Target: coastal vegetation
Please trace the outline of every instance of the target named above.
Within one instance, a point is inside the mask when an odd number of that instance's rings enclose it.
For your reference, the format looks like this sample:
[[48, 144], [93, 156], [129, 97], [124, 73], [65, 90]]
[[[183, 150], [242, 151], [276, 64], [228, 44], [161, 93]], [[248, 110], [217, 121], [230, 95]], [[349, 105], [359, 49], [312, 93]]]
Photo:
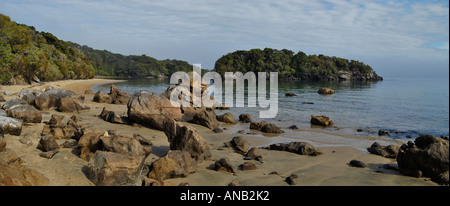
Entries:
[[248, 51], [240, 50], [227, 54], [218, 59], [215, 64], [214, 71], [224, 74], [226, 72], [233, 72], [237, 71], [244, 72], [278, 72], [278, 77], [286, 79], [315, 80], [381, 80], [382, 78], [377, 75], [370, 66], [359, 61], [336, 57], [332, 57], [320, 54], [318, 55], [308, 55], [301, 51], [296, 53], [287, 49], [280, 50], [269, 48], [264, 49], [252, 49]]

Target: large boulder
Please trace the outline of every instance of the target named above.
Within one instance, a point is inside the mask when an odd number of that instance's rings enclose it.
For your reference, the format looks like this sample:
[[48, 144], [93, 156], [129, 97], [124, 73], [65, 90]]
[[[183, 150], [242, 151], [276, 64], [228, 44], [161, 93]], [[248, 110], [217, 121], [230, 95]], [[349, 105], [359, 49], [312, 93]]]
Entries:
[[334, 94], [335, 92], [335, 91], [329, 88], [323, 88], [319, 89], [318, 93], [321, 94]]
[[240, 136], [235, 136], [237, 137], [233, 137], [233, 138], [230, 142], [231, 145], [235, 148], [237, 152], [244, 154], [246, 154], [247, 153], [249, 149], [249, 145], [248, 141], [244, 139], [244, 138]]
[[396, 145], [381, 146], [379, 143], [375, 142], [368, 148], [367, 147], [368, 152], [369, 152], [372, 154], [379, 155], [388, 158], [393, 158], [393, 159], [397, 158], [398, 153], [400, 148], [400, 146]]
[[1, 109], [6, 110], [7, 110], [12, 107], [18, 105], [25, 105], [29, 103], [25, 100], [21, 99], [14, 98], [16, 99], [12, 99], [6, 102], [2, 105]]
[[217, 120], [223, 122], [232, 124], [236, 124], [237, 122], [233, 115], [229, 112], [226, 113], [222, 115], [218, 115], [217, 118]]
[[252, 122], [252, 119], [250, 115], [248, 114], [243, 114], [239, 115], [239, 121], [241, 121], [245, 123], [249, 123]]
[[112, 102], [110, 103], [115, 104], [127, 104], [131, 96], [131, 95], [118, 89], [115, 85], [113, 85], [110, 87], [110, 91], [109, 95], [111, 96]]
[[102, 103], [106, 103], [110, 104], [112, 103], [112, 99], [110, 95], [103, 93], [105, 92], [99, 91], [95, 94], [95, 95], [93, 99], [94, 102]]
[[102, 151], [98, 150], [95, 153], [89, 161], [88, 164], [88, 177], [95, 185], [100, 186], [116, 186], [125, 185], [136, 184], [142, 170], [144, 164], [145, 156], [139, 156], [127, 154]]
[[44, 152], [53, 151], [59, 149], [59, 146], [55, 139], [52, 137], [46, 136], [42, 136], [37, 146], [37, 149], [39, 149]]
[[56, 105], [58, 111], [63, 112], [71, 113], [74, 112], [78, 113], [83, 111], [90, 110], [90, 107], [84, 104], [81, 100], [73, 98], [61, 98], [57, 100]]
[[22, 164], [22, 162], [18, 156], [14, 153], [10, 151], [0, 152], [0, 186], [47, 186], [50, 180], [42, 174], [37, 171], [33, 169], [29, 168]]
[[36, 97], [34, 101], [34, 105], [37, 109], [42, 110], [47, 110], [53, 107], [54, 106], [53, 104], [57, 101], [52, 101], [52, 97], [45, 92], [43, 93], [42, 93], [37, 96]]
[[331, 118], [325, 116], [321, 116], [311, 115], [311, 119], [310, 121], [311, 125], [325, 126], [329, 126], [333, 125], [333, 123], [331, 119]]
[[127, 112], [129, 121], [133, 121], [138, 123], [143, 124], [158, 130], [164, 130], [164, 125], [163, 123], [166, 118], [171, 118], [179, 122], [182, 118], [181, 108], [177, 107], [173, 107], [169, 99], [159, 95], [146, 91], [141, 91], [133, 94], [130, 100], [127, 105], [128, 109]]
[[179, 150], [188, 152], [191, 156], [191, 157], [200, 162], [204, 160], [210, 159], [211, 155], [209, 148], [208, 143], [196, 130], [196, 129], [192, 127], [187, 125], [183, 125], [183, 124], [172, 119], [169, 118], [164, 121], [165, 127], [164, 132], [166, 135], [170, 144], [170, 150]]
[[214, 111], [203, 110], [195, 115], [193, 118], [192, 122], [206, 127], [212, 130], [218, 127], [219, 125], [219, 123], [215, 114]]
[[18, 104], [20, 105], [15, 105], [6, 110], [7, 114], [8, 117], [12, 117], [14, 118], [23, 120], [23, 122], [30, 123], [40, 123], [42, 120], [42, 116], [41, 112], [34, 107], [30, 105]]
[[20, 136], [22, 129], [22, 124], [23, 122], [24, 121], [9, 117], [0, 116], [0, 134], [8, 134]]
[[102, 145], [101, 146], [100, 138], [104, 133], [98, 130], [92, 129], [84, 129], [83, 134], [78, 141], [78, 145], [80, 149], [80, 158], [89, 161], [90, 159], [96, 151], [101, 149]]
[[124, 124], [128, 123], [128, 119], [126, 116], [122, 116], [117, 114], [113, 111], [109, 111], [105, 108], [107, 107], [103, 107], [101, 114], [98, 116], [102, 119], [108, 122], [119, 124]]
[[185, 151], [175, 150], [169, 150], [166, 156], [160, 158], [151, 164], [150, 171], [148, 177], [153, 179], [160, 180], [181, 177], [185, 177], [192, 173], [197, 172], [197, 162], [193, 159], [189, 153]]
[[115, 104], [127, 104], [130, 98], [130, 94], [127, 93], [120, 90], [114, 85], [113, 84], [110, 88], [110, 93], [106, 94], [100, 91], [98, 91], [95, 95], [93, 99], [94, 102], [102, 103]]
[[106, 151], [114, 152], [117, 153], [121, 153], [138, 156], [147, 154], [146, 153], [143, 147], [139, 141], [136, 138], [132, 137], [124, 136], [120, 135], [115, 135], [117, 136], [102, 136], [100, 137], [102, 148], [101, 150]]
[[448, 184], [449, 180], [448, 176], [449, 172], [449, 140], [447, 139], [439, 138], [432, 135], [423, 135], [415, 139], [414, 143], [410, 141], [406, 144], [402, 145], [397, 157], [397, 161], [400, 172], [406, 175], [418, 177], [424, 176], [431, 177], [435, 182]]
[[251, 122], [250, 125], [250, 129], [254, 129], [259, 130], [266, 133], [284, 133], [284, 131], [282, 130], [276, 125], [272, 123], [267, 122], [263, 120], [264, 121], [258, 122]]
[[295, 153], [301, 155], [317, 156], [318, 155], [322, 153], [312, 145], [306, 142], [292, 142], [290, 143], [285, 144], [281, 143], [277, 144], [273, 144], [266, 148], [267, 149], [274, 150], [285, 151]]

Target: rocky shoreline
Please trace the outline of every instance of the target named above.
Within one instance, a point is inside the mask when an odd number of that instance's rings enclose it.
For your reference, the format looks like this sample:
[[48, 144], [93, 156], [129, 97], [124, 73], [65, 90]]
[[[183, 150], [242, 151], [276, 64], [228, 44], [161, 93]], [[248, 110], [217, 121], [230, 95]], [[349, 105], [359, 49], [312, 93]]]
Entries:
[[[127, 94], [113, 86], [108, 94], [88, 90], [96, 83], [89, 80], [69, 80], [62, 86], [55, 83], [26, 88], [3, 86], [2, 90], [9, 92], [0, 95], [5, 101], [1, 102], [0, 119], [0, 164], [0, 185], [142, 185], [146, 186], [167, 185], [354, 185], [429, 185], [448, 184], [448, 139], [431, 136], [424, 136], [403, 145], [382, 146], [374, 143], [365, 153], [349, 147], [317, 147], [307, 142], [297, 141], [268, 144], [249, 134], [231, 133], [227, 129], [234, 126], [246, 128], [258, 133], [269, 133], [275, 135], [285, 132], [275, 124], [264, 122], [253, 122], [249, 114], [243, 114], [236, 119], [231, 113], [217, 116], [213, 108], [173, 108], [167, 98], [171, 87], [163, 94], [154, 94], [149, 91]], [[321, 125], [319, 120], [332, 121], [320, 116], [312, 116], [311, 123]], [[429, 165], [426, 160], [433, 160]]]

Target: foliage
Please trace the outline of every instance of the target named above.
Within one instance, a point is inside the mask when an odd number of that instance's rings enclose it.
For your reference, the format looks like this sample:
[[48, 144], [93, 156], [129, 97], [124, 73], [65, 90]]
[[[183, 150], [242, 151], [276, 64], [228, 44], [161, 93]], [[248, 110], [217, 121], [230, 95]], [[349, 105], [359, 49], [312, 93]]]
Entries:
[[64, 41], [60, 40], [51, 33], [41, 32], [37, 32], [34, 27], [16, 23], [7, 16], [0, 14], [0, 84], [6, 84], [29, 83], [36, 77], [43, 81], [48, 81], [66, 79], [77, 79], [92, 78], [95, 76], [93, 67], [88, 58], [76, 48]]
[[221, 73], [222, 75], [226, 72], [232, 72], [239, 71], [244, 73], [247, 72], [278, 72], [278, 76], [282, 78], [291, 78], [310, 79], [314, 80], [321, 79], [328, 77], [337, 77], [340, 72], [349, 72], [353, 74], [364, 74], [374, 73], [370, 66], [358, 61], [352, 60], [348, 60], [344, 58], [326, 56], [321, 54], [319, 55], [307, 55], [303, 52], [300, 51], [294, 55], [294, 52], [286, 49], [279, 50], [270, 48], [265, 48], [264, 50], [258, 49], [252, 49], [248, 51], [240, 50], [225, 55], [218, 59], [215, 64], [214, 71]]

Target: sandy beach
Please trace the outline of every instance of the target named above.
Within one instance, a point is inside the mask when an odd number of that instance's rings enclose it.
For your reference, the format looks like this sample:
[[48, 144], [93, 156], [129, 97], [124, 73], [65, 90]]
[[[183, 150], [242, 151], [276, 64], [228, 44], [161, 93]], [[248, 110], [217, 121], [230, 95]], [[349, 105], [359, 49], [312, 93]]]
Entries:
[[[316, 156], [307, 156], [281, 151], [259, 149], [263, 157], [263, 162], [252, 160], [245, 160], [243, 155], [235, 152], [232, 148], [224, 147], [224, 143], [229, 141], [236, 136], [243, 136], [249, 143], [250, 147], [264, 147], [273, 142], [255, 137], [260, 131], [256, 130], [249, 134], [239, 134], [235, 131], [248, 128], [249, 123], [228, 124], [220, 122], [220, 128], [228, 128], [222, 133], [215, 133], [203, 126], [189, 123], [183, 123], [194, 127], [203, 138], [208, 142], [212, 156], [210, 160], [198, 164], [197, 171], [183, 178], [168, 179], [164, 181], [177, 185], [187, 182], [192, 186], [225, 186], [236, 179], [244, 186], [289, 186], [285, 179], [292, 174], [296, 175], [296, 186], [432, 186], [439, 185], [427, 178], [418, 178], [406, 176], [395, 170], [382, 168], [384, 164], [397, 165], [395, 159], [390, 159], [349, 147], [317, 147], [323, 154]], [[58, 153], [51, 159], [44, 158], [37, 155], [42, 152], [36, 148], [41, 136], [44, 123], [28, 123], [24, 125], [20, 136], [5, 134], [6, 149], [13, 151], [22, 159], [27, 167], [35, 169], [49, 179], [49, 185], [53, 186], [94, 185], [87, 177], [86, 170], [88, 162], [80, 158], [69, 148], [60, 148]], [[153, 143], [152, 152], [147, 158], [145, 162], [150, 163], [165, 155], [169, 150], [169, 143], [164, 132], [141, 126], [109, 123], [98, 117], [104, 107], [119, 114], [126, 114], [128, 106], [92, 102], [94, 94], [83, 94], [94, 85], [117, 82], [122, 80], [91, 79], [89, 80], [70, 80], [51, 82], [36, 86], [27, 85], [1, 86], [0, 91], [8, 91], [9, 95], [5, 95], [6, 101], [18, 97], [14, 95], [23, 88], [34, 88], [41, 90], [48, 86], [71, 90], [85, 97], [84, 103], [89, 106], [90, 110], [76, 114], [82, 118], [81, 124], [87, 128], [93, 128], [103, 131], [113, 130], [119, 134], [127, 136], [139, 134]], [[236, 168], [245, 162], [253, 162], [257, 165], [257, 170], [245, 171], [237, 169], [237, 173], [219, 172], [212, 169], [215, 161], [227, 157]], [[47, 111], [42, 111], [42, 121], [48, 121], [52, 114], [62, 114], [67, 121], [74, 113], [62, 113], [51, 109]], [[358, 160], [363, 162], [368, 166], [364, 168], [350, 167], [348, 163], [352, 160]], [[23, 138], [30, 139], [33, 144], [27, 145], [18, 141]], [[65, 143], [65, 139], [57, 139], [58, 144]], [[300, 136], [302, 131], [298, 131]]]

